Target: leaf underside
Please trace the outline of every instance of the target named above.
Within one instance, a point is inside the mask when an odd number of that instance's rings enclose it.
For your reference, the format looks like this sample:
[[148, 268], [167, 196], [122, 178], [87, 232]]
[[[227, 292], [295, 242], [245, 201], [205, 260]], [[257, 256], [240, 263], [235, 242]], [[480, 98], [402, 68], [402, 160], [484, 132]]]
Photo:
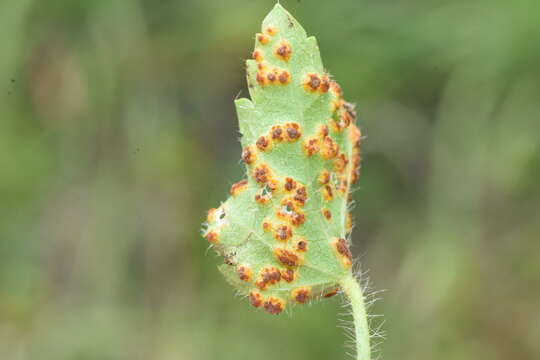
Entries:
[[303, 27], [278, 3], [263, 21], [261, 33], [256, 35], [253, 59], [247, 60], [247, 79], [251, 100], [243, 98], [235, 101], [241, 134], [242, 158], [246, 167], [246, 178], [231, 186], [231, 196], [217, 208], [209, 211], [204, 235], [216, 251], [224, 257], [224, 263], [219, 268], [229, 283], [248, 298], [253, 306], [261, 307], [272, 314], [278, 314], [291, 302], [303, 304], [314, 299], [333, 296], [339, 288], [339, 280], [351, 272], [352, 259], [346, 238], [352, 227], [350, 214], [348, 210], [350, 186], [357, 181], [360, 158], [360, 132], [356, 126], [353, 106], [343, 100], [340, 87], [324, 70], [315, 37], [307, 37]]

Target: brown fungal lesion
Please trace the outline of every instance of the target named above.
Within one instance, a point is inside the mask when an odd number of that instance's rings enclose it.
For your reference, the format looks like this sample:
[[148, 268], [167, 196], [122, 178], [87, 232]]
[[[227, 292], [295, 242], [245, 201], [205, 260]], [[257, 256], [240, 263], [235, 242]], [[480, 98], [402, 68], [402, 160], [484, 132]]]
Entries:
[[286, 268], [281, 270], [281, 279], [282, 279], [288, 283], [290, 283], [294, 281], [297, 277], [297, 273], [294, 269], [288, 268]]
[[230, 189], [230, 194], [233, 196], [237, 196], [247, 188], [248, 182], [246, 179], [243, 179], [233, 184]]
[[298, 123], [294, 122], [291, 122], [284, 124], [285, 134], [285, 139], [290, 142], [296, 141], [297, 140], [301, 137], [301, 133], [300, 126]]
[[323, 215], [326, 220], [331, 220], [332, 218], [332, 214], [330, 210], [326, 208], [322, 208], [321, 211]]
[[278, 32], [278, 31], [277, 27], [273, 25], [270, 25], [265, 28], [265, 33], [269, 35], [270, 36], [275, 36]]
[[326, 184], [321, 188], [321, 192], [323, 199], [327, 201], [331, 201], [333, 198], [333, 194], [334, 192], [331, 185], [330, 184]]
[[267, 164], [263, 163], [262, 163], [255, 167], [255, 168], [252, 173], [253, 177], [258, 184], [263, 185], [268, 183], [271, 177], [271, 173], [270, 169]]
[[209, 231], [205, 236], [208, 242], [212, 244], [217, 244], [219, 241], [219, 236], [217, 232], [213, 231]]
[[340, 288], [338, 287], [337, 287], [330, 290], [325, 293], [324, 293], [323, 297], [326, 298], [330, 298], [334, 296], [339, 293]]
[[280, 270], [274, 267], [265, 267], [260, 271], [258, 279], [255, 284], [258, 289], [262, 290], [266, 290], [267, 286], [275, 284], [281, 280], [281, 274]]
[[282, 300], [278, 298], [274, 297], [270, 297], [265, 301], [264, 302], [263, 307], [269, 314], [276, 315], [280, 314], [284, 309], [285, 307], [285, 302]]
[[275, 250], [274, 248], [274, 255], [279, 262], [283, 265], [289, 267], [296, 267], [300, 265], [301, 263], [301, 259], [298, 255], [293, 252], [289, 250], [280, 248], [276, 248]]
[[281, 242], [285, 242], [289, 240], [292, 236], [293, 235], [292, 228], [287, 225], [284, 224], [277, 226], [274, 231], [274, 238], [277, 240]]
[[344, 268], [350, 268], [352, 265], [352, 254], [350, 250], [346, 240], [343, 238], [334, 238], [331, 243], [332, 247], [341, 263]]
[[250, 267], [246, 265], [239, 265], [236, 270], [238, 275], [239, 279], [246, 282], [250, 282], [252, 278], [252, 271]]
[[262, 151], [267, 151], [271, 149], [272, 145], [271, 139], [267, 136], [261, 136], [257, 139], [256, 144], [257, 148]]
[[261, 307], [263, 303], [263, 297], [259, 292], [255, 291], [251, 291], [248, 295], [248, 298], [251, 305], [257, 308]]
[[243, 162], [248, 165], [249, 165], [255, 162], [256, 158], [256, 151], [254, 147], [252, 146], [247, 146], [243, 149], [241, 157]]
[[263, 34], [257, 34], [256, 39], [257, 37], [257, 40], [260, 44], [265, 45], [270, 41], [270, 39], [267, 35]]
[[322, 94], [327, 93], [330, 87], [330, 81], [328, 75], [321, 75], [314, 73], [307, 73], [304, 77], [302, 82], [305, 90], [310, 93], [317, 93]]
[[278, 124], [277, 125], [273, 125], [270, 132], [271, 133], [271, 137], [273, 141], [280, 142], [284, 140], [284, 130], [282, 126], [283, 125]]
[[306, 252], [308, 248], [308, 243], [306, 239], [301, 237], [299, 237], [296, 242], [294, 246], [294, 247], [297, 252]]
[[312, 156], [316, 154], [319, 150], [320, 149], [319, 140], [317, 137], [312, 137], [305, 140], [303, 146], [304, 153], [308, 156]]
[[331, 176], [329, 171], [325, 170], [324, 170], [319, 174], [318, 181], [319, 183], [323, 185], [329, 184]]
[[300, 304], [304, 304], [308, 302], [311, 298], [311, 289], [310, 287], [304, 286], [305, 287], [300, 287], [293, 290], [292, 289], [291, 297], [296, 303]]
[[287, 62], [290, 60], [292, 54], [292, 50], [291, 46], [289, 42], [285, 40], [281, 40], [276, 46], [275, 50], [274, 51], [275, 56], [284, 61]]
[[294, 190], [296, 188], [297, 184], [295, 180], [293, 178], [289, 177], [285, 177], [284, 182], [284, 189], [286, 192], [290, 192]]
[[329, 136], [328, 136], [323, 139], [322, 144], [320, 151], [321, 156], [326, 160], [332, 159], [332, 158], [336, 157], [339, 152], [339, 145]]

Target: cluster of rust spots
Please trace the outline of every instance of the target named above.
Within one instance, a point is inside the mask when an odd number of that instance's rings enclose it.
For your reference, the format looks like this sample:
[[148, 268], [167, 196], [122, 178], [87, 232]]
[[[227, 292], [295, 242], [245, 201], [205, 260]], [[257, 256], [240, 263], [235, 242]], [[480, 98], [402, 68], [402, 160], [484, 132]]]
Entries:
[[284, 188], [288, 192], [292, 193], [292, 195], [282, 199], [280, 204], [281, 206], [276, 213], [279, 218], [289, 220], [292, 225], [299, 226], [305, 222], [305, 216], [300, 207], [304, 206], [307, 199], [307, 191], [305, 186], [301, 185], [297, 185], [297, 182], [291, 178], [286, 178]]
[[243, 149], [242, 154], [241, 156], [244, 163], [248, 165], [249, 165], [254, 163], [256, 159], [256, 151], [252, 146], [248, 146]]
[[361, 161], [361, 149], [360, 151], [361, 134], [360, 130], [354, 125], [349, 128], [349, 139], [352, 145], [352, 160], [351, 179], [351, 183], [354, 184], [357, 182], [359, 176], [359, 172]]
[[334, 238], [332, 241], [332, 246], [336, 253], [342, 265], [346, 268], [350, 268], [352, 265], [352, 254], [345, 239], [341, 238]]
[[285, 242], [289, 240], [292, 236], [293, 235], [292, 230], [288, 225], [283, 224], [278, 226], [277, 226], [274, 231], [274, 235], [275, 239], [281, 242]]
[[250, 282], [252, 278], [252, 271], [249, 267], [245, 265], [242, 265], [237, 268], [237, 274], [240, 280], [247, 282]]
[[325, 298], [329, 298], [335, 296], [339, 291], [339, 287], [337, 287], [327, 292], [322, 296]]
[[209, 231], [206, 235], [206, 240], [212, 244], [217, 244], [219, 241], [219, 237], [217, 232], [213, 231]]
[[311, 288], [309, 287], [299, 287], [301, 288], [294, 289], [292, 292], [291, 297], [296, 303], [303, 304], [307, 303], [310, 300], [311, 296]]
[[261, 136], [257, 139], [256, 144], [257, 148], [262, 151], [266, 151], [270, 149], [271, 147], [271, 143], [270, 139], [266, 136]]
[[334, 171], [339, 174], [340, 174], [344, 173], [349, 162], [349, 160], [346, 154], [341, 152], [335, 157], [334, 162]]
[[257, 81], [261, 86], [272, 85], [287, 85], [291, 80], [291, 74], [286, 70], [274, 68], [266, 72], [264, 66], [260, 66], [257, 75]]
[[285, 302], [279, 298], [273, 297], [268, 297], [266, 300], [260, 292], [252, 291], [248, 294], [248, 298], [251, 305], [257, 308], [263, 307], [268, 313], [275, 315], [280, 314], [285, 308]]
[[322, 94], [327, 93], [330, 87], [330, 81], [328, 75], [321, 75], [314, 73], [309, 73], [304, 76], [303, 83], [304, 88], [307, 92], [312, 93], [317, 93]]
[[292, 53], [292, 49], [290, 44], [289, 42], [285, 40], [281, 40], [277, 45], [274, 51], [275, 56], [280, 59], [286, 62], [288, 62], [290, 58]]
[[260, 163], [253, 171], [253, 177], [258, 184], [263, 185], [268, 183], [271, 177], [271, 175], [269, 167], [264, 163]]
[[293, 282], [296, 278], [296, 273], [293, 269], [287, 268], [281, 270], [281, 278], [285, 281], [289, 283]]
[[320, 153], [322, 157], [326, 160], [332, 159], [332, 158], [336, 157], [339, 152], [339, 145], [329, 136], [328, 136], [323, 139], [321, 146]]
[[310, 137], [305, 140], [303, 146], [304, 151], [307, 156], [312, 156], [319, 152], [320, 148], [319, 142], [320, 144], [320, 142], [318, 137]]
[[285, 305], [284, 301], [278, 298], [274, 297], [270, 297], [264, 302], [263, 306], [264, 308], [269, 314], [276, 315], [281, 313], [285, 307]]
[[263, 297], [259, 292], [251, 291], [248, 295], [249, 303], [250, 301], [251, 305], [258, 308], [259, 307], [263, 304]]
[[296, 141], [297, 140], [301, 137], [301, 133], [299, 124], [294, 122], [291, 122], [284, 124], [285, 132], [285, 137], [287, 141], [292, 142]]
[[294, 190], [295, 189], [297, 185], [295, 180], [290, 177], [286, 177], [284, 180], [284, 189], [286, 192], [290, 192]]
[[332, 216], [332, 214], [330, 210], [326, 208], [322, 208], [324, 209], [321, 209], [321, 211], [325, 219], [330, 220], [331, 220]]
[[243, 180], [242, 180], [233, 184], [230, 189], [230, 193], [232, 196], [236, 196], [242, 192], [247, 188], [248, 181], [245, 179]]
[[262, 290], [266, 290], [267, 286], [275, 284], [281, 280], [281, 274], [280, 270], [274, 267], [266, 267], [260, 270], [259, 277], [255, 284], [258, 289]]
[[300, 265], [301, 261], [300, 257], [296, 254], [293, 252], [286, 249], [279, 248], [275, 248], [277, 249], [274, 249], [274, 255], [279, 262], [283, 265], [289, 267], [296, 267]]

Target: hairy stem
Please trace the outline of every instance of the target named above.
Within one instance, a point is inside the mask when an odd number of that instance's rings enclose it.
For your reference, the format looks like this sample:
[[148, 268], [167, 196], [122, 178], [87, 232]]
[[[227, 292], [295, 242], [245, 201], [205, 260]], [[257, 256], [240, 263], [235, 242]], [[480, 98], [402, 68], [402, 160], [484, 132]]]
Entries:
[[352, 310], [354, 325], [355, 337], [357, 356], [357, 360], [370, 360], [371, 351], [370, 348], [370, 338], [367, 315], [362, 290], [357, 280], [351, 275], [344, 278], [340, 283], [344, 293], [349, 299]]

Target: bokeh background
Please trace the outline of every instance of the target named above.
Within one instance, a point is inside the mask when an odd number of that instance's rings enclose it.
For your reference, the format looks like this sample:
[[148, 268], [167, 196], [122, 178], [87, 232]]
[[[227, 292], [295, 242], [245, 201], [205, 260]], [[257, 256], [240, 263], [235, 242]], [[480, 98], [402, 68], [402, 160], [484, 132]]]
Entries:
[[[234, 97], [247, 95], [243, 61], [251, 55], [254, 35], [274, 1], [132, 0], [0, 0], [0, 359], [80, 360], [346, 359], [343, 332], [337, 326], [345, 311], [337, 298], [274, 317], [252, 308], [227, 285], [215, 267], [222, 262], [209, 250], [199, 231], [206, 210], [225, 198], [230, 185], [242, 177]], [[356, 191], [354, 249], [376, 290], [386, 290], [370, 312], [384, 315], [385, 340], [377, 349], [385, 359], [415, 360], [450, 359], [540, 359], [540, 2], [532, 0], [423, 1], [339, 0], [335, 1], [291, 0], [282, 2], [319, 42], [325, 64], [342, 86], [348, 100], [358, 103], [359, 123], [365, 133], [363, 174]]]

